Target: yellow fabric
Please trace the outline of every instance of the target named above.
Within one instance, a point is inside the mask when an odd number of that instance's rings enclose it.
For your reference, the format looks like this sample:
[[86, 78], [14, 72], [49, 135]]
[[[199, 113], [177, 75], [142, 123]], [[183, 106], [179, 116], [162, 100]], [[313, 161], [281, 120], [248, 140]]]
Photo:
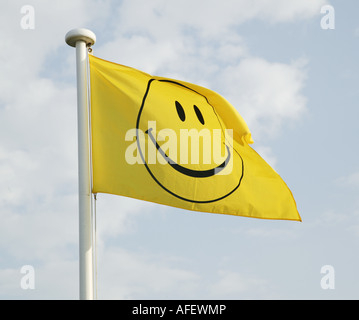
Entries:
[[[234, 107], [218, 94], [210, 90], [187, 82], [152, 76], [138, 70], [103, 60], [90, 55], [91, 121], [92, 139], [93, 192], [121, 195], [190, 210], [268, 219], [301, 220], [292, 193], [281, 178], [248, 144], [253, 142], [247, 125]], [[227, 134], [228, 129], [232, 129], [233, 135]]]

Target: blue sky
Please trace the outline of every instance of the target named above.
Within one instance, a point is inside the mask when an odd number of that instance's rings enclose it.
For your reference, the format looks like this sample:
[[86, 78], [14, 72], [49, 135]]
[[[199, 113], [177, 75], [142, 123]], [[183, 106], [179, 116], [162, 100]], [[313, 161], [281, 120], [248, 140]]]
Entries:
[[[359, 257], [357, 253], [359, 238], [359, 157], [357, 145], [359, 130], [357, 126], [359, 26], [357, 19], [359, 7], [356, 1], [295, 0], [219, 1], [125, 0], [121, 1], [99, 0], [60, 1], [13, 1], [1, 4], [0, 84], [0, 299], [78, 299], [78, 233], [76, 93], [75, 50], [66, 45], [64, 35], [73, 28], [86, 27], [96, 33], [97, 41], [93, 48], [96, 56], [140, 69], [153, 75], [166, 76], [202, 85], [220, 93], [232, 103], [247, 122], [255, 142], [253, 146], [280, 174], [294, 194], [303, 222], [272, 221], [187, 211], [122, 197], [99, 194], [97, 204], [98, 298], [103, 299], [357, 299]], [[335, 29], [322, 30], [320, 8], [329, 4], [335, 9]], [[20, 285], [23, 275], [19, 270], [25, 265], [32, 265], [35, 273], [35, 288], [24, 290]], [[335, 289], [321, 288], [321, 267], [331, 265], [335, 271]], [[34, 10], [34, 29], [23, 29], [21, 7], [31, 5]]]

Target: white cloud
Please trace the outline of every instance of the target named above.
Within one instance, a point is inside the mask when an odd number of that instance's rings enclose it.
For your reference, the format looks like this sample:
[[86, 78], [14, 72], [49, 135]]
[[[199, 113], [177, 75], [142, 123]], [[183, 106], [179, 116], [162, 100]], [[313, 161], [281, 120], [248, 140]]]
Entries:
[[102, 251], [99, 251], [98, 274], [98, 299], [181, 299], [193, 297], [193, 293], [198, 289], [199, 276], [192, 272], [173, 265], [172, 256], [160, 256], [147, 253], [130, 253], [115, 247], [104, 247]]
[[256, 1], [257, 7], [257, 12], [265, 18], [266, 18], [273, 22], [285, 22], [306, 19], [320, 14], [320, 8], [329, 2], [325, 0], [318, 0], [314, 1], [308, 0], [303, 1], [299, 0], [290, 1], [282, 0], [271, 1], [269, 0], [263, 0], [261, 1]]
[[106, 246], [99, 251], [98, 270], [98, 299], [105, 299], [227, 299], [239, 299], [257, 297], [268, 299], [276, 297], [268, 281], [254, 275], [243, 274], [214, 266], [202, 272], [194, 272], [191, 268], [192, 261], [181, 261], [179, 267], [178, 262], [182, 258], [169, 255], [156, 255], [145, 252], [138, 253], [122, 250], [117, 247]]
[[170, 1], [160, 0], [153, 1], [133, 0], [126, 0], [119, 8], [119, 26], [122, 32], [136, 33], [140, 32], [155, 38], [176, 38], [180, 33], [189, 32], [197, 32], [202, 36], [209, 38], [217, 37], [218, 35], [222, 35], [231, 28], [251, 19], [259, 19], [274, 22], [284, 22], [310, 18], [320, 13], [320, 7], [328, 2], [321, 0], [296, 0], [292, 1], [278, 0], [262, 0], [258, 1], [236, 0], [225, 0], [223, 1], [209, 0], [205, 2], [198, 0], [184, 0], [179, 3], [174, 3]]
[[236, 106], [238, 111], [244, 118], [249, 126], [250, 130], [255, 133], [253, 138], [276, 134], [279, 132], [284, 121], [297, 119], [305, 112], [306, 106], [306, 100], [301, 91], [304, 86], [306, 75], [305, 70], [303, 70], [303, 62], [296, 62], [289, 65], [281, 63], [272, 63], [260, 58], [248, 58], [243, 60], [235, 67], [228, 67], [223, 73], [221, 79], [225, 96]]
[[20, 280], [21, 280], [20, 267], [16, 269], [8, 268], [4, 269], [0, 269], [0, 298], [5, 299], [10, 299], [14, 297], [18, 297], [19, 293], [21, 293]]
[[43, 79], [33, 79], [27, 86], [22, 89], [22, 94], [17, 94], [14, 90], [10, 101], [0, 111], [0, 124], [2, 129], [0, 155], [0, 171], [2, 175], [0, 213], [2, 223], [0, 227], [1, 248], [13, 257], [22, 260], [21, 263], [26, 263], [30, 260], [54, 257], [58, 254], [66, 253], [66, 248], [77, 243], [77, 221], [76, 217], [77, 207], [77, 183], [76, 134], [77, 136], [75, 110], [73, 102], [76, 98], [73, 88], [57, 88], [52, 81]]
[[105, 241], [123, 234], [132, 233], [136, 231], [136, 226], [134, 223], [135, 217], [137, 217], [136, 213], [140, 212], [141, 210], [148, 209], [155, 206], [154, 203], [123, 197], [104, 194], [98, 194], [97, 197], [96, 208], [98, 218], [97, 227], [97, 238], [99, 246], [105, 242]]
[[264, 146], [259, 145], [254, 148], [269, 165], [274, 169], [275, 169], [277, 162], [277, 160], [272, 151], [270, 147]]
[[359, 186], [359, 172], [354, 172], [348, 175], [349, 176], [342, 177], [337, 180], [340, 184], [348, 186]]
[[279, 228], [271, 228], [265, 227], [267, 228], [259, 227], [253, 227], [245, 231], [246, 234], [257, 239], [260, 238], [270, 238], [272, 239], [277, 238], [285, 240], [295, 238], [296, 234], [291, 230]]
[[273, 299], [274, 295], [273, 290], [272, 291], [269, 284], [266, 280], [253, 276], [243, 275], [237, 272], [226, 270], [219, 270], [218, 273], [219, 278], [217, 281], [210, 285], [209, 292], [210, 296], [214, 299], [251, 299], [252, 296], [260, 297], [260, 299]]
[[21, 278], [27, 275], [20, 272], [23, 265], [20, 264], [15, 268], [0, 269], [0, 298], [5, 299], [26, 299], [24, 300], [39, 299], [49, 300], [54, 299], [74, 299], [78, 298], [78, 291], [79, 293], [77, 276], [78, 268], [78, 264], [76, 260], [68, 260], [61, 255], [58, 254], [58, 259], [55, 259], [47, 261], [43, 264], [39, 265], [36, 264], [32, 265], [34, 272], [32, 281], [34, 281], [34, 289], [25, 289], [21, 287]]

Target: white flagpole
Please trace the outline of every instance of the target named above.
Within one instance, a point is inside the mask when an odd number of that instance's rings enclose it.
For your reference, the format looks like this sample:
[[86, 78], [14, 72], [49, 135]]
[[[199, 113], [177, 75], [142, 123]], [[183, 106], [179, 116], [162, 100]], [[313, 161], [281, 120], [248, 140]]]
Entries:
[[77, 82], [77, 99], [78, 121], [78, 167], [79, 189], [79, 263], [80, 285], [80, 300], [92, 300], [94, 296], [93, 265], [92, 231], [91, 208], [91, 176], [89, 138], [89, 119], [87, 81], [87, 48], [95, 43], [96, 37], [92, 31], [81, 28], [70, 30], [65, 36], [65, 40], [68, 45], [76, 48]]

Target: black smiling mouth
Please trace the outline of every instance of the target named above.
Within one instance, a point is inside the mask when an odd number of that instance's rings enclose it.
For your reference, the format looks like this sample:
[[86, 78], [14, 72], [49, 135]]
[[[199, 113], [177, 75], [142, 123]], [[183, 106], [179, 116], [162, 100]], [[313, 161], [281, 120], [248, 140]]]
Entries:
[[226, 145], [228, 155], [224, 162], [218, 166], [214, 168], [207, 170], [194, 170], [186, 168], [178, 164], [166, 155], [166, 154], [158, 144], [156, 140], [152, 134], [152, 128], [149, 128], [145, 133], [149, 136], [151, 140], [164, 159], [166, 160], [169, 165], [177, 171], [185, 175], [198, 178], [204, 178], [213, 176], [217, 174], [225, 168], [229, 162], [231, 155], [229, 147]]

